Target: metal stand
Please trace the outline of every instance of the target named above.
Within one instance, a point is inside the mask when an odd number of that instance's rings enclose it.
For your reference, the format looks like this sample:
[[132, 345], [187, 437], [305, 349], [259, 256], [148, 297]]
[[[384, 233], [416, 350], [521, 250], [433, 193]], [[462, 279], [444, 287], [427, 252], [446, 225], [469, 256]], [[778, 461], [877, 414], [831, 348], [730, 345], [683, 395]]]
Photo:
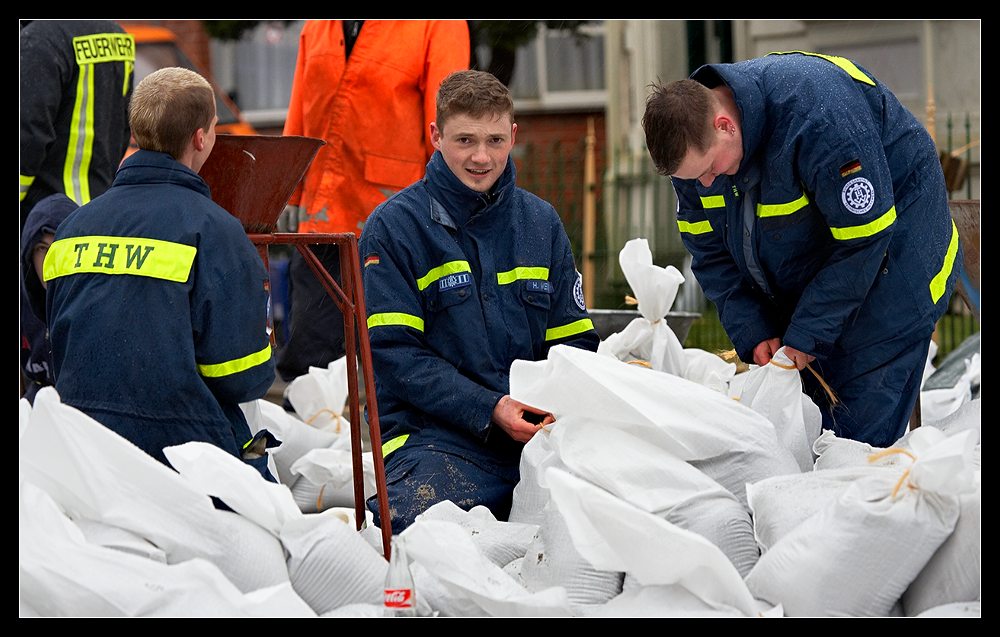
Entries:
[[[248, 234], [249, 239], [256, 245], [266, 268], [269, 264], [267, 247], [276, 244], [294, 245], [344, 316], [345, 353], [348, 357], [348, 381], [356, 523], [359, 531], [366, 516], [363, 467], [362, 463], [361, 418], [356, 352], [360, 349], [376, 484], [376, 495], [380, 512], [383, 553], [387, 560], [390, 556], [391, 520], [388, 504], [381, 437], [372, 368], [372, 360], [356, 236], [351, 233], [272, 233], [268, 234]], [[338, 244], [343, 284], [343, 290], [336, 282], [310, 248], [310, 244]], [[360, 341], [355, 343], [355, 326]]]

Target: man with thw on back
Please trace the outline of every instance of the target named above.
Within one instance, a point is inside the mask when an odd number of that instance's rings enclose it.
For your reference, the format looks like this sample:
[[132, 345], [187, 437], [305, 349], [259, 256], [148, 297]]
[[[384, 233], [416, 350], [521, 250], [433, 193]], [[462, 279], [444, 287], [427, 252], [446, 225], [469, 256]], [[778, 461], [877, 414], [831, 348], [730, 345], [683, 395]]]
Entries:
[[239, 221], [211, 200], [209, 188], [198, 173], [214, 148], [216, 116], [214, 91], [204, 78], [188, 69], [166, 68], [149, 75], [136, 87], [130, 106], [130, 123], [140, 150], [124, 161], [108, 191], [72, 213], [60, 226], [44, 261], [43, 275], [47, 283], [47, 314], [52, 346], [55, 387], [62, 401], [84, 412], [166, 464], [163, 448], [191, 441], [209, 442], [248, 462], [271, 480], [263, 447], [269, 438], [265, 430], [253, 439], [239, 404], [262, 397], [274, 380], [274, 366], [267, 327], [268, 275]]

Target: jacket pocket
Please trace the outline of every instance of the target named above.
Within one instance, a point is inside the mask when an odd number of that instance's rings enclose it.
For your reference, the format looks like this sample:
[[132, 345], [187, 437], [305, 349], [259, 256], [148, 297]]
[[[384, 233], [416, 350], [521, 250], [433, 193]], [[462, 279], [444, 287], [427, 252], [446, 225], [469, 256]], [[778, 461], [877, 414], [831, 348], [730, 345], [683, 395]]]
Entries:
[[365, 154], [365, 162], [364, 175], [366, 181], [377, 184], [383, 184], [401, 189], [417, 181], [423, 176], [425, 165], [419, 162], [397, 159], [370, 154]]

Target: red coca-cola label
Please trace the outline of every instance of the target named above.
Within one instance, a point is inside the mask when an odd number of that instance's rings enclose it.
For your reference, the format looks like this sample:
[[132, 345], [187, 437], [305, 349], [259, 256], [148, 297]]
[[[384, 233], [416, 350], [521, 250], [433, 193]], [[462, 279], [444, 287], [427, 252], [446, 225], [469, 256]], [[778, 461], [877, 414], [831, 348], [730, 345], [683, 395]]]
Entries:
[[384, 606], [392, 608], [412, 608], [413, 604], [412, 589], [384, 589]]

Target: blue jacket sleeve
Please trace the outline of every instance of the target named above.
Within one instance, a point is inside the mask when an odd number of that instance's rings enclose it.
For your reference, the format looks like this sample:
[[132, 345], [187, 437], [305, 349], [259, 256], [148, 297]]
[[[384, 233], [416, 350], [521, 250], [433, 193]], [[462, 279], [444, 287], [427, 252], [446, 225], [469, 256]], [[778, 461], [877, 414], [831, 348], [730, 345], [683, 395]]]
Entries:
[[369, 219], [358, 247], [362, 255], [378, 254], [379, 266], [363, 268], [363, 281], [374, 372], [380, 392], [389, 392], [397, 399], [413, 406], [439, 421], [467, 431], [484, 441], [490, 430], [493, 409], [503, 394], [490, 390], [462, 374], [453, 364], [436, 354], [424, 337], [424, 316], [416, 284], [417, 276], [405, 270], [396, 250], [387, 248], [382, 240], [374, 236], [374, 223]]
[[554, 345], [563, 344], [591, 351], [596, 351], [600, 340], [587, 311], [584, 297], [582, 276], [576, 268], [569, 239], [557, 216], [554, 231], [553, 261], [550, 270], [550, 280], [553, 285], [552, 302], [546, 333], [543, 356], [547, 356], [548, 349]]
[[692, 269], [706, 297], [715, 304], [722, 324], [742, 361], [753, 361], [753, 348], [761, 342], [781, 335], [779, 326], [762, 291], [746, 280], [726, 246], [727, 222], [724, 204], [713, 202], [711, 197], [703, 201], [692, 181], [671, 178], [678, 201], [677, 218], [682, 241], [692, 256]]
[[875, 124], [866, 120], [872, 115], [866, 107], [854, 110], [853, 118], [836, 126], [818, 124], [809, 135], [818, 142], [804, 147], [800, 154], [798, 170], [808, 191], [813, 193], [814, 206], [822, 216], [832, 236], [833, 249], [826, 262], [802, 293], [784, 337], [785, 343], [804, 352], [819, 356], [829, 353], [852, 315], [864, 301], [882, 265], [895, 227], [896, 213], [892, 182], [885, 153]]
[[192, 324], [194, 332], [196, 364], [206, 385], [221, 403], [247, 402], [264, 396], [274, 380], [274, 363], [268, 330], [267, 316], [269, 303], [268, 276], [261, 259], [235, 219], [231, 218], [236, 227], [225, 233], [214, 233], [199, 246], [197, 279], [192, 294]]

